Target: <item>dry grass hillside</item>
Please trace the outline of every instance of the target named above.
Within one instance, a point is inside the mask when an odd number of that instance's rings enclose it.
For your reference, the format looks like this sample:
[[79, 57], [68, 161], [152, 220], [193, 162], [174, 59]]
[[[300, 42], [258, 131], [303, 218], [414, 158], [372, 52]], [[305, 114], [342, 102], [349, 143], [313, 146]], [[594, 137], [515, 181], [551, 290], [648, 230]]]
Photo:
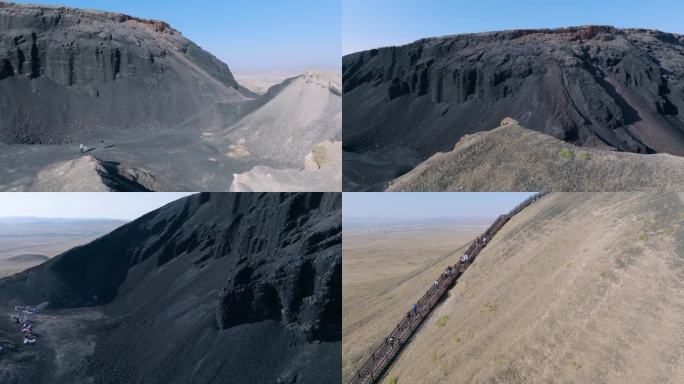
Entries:
[[[684, 383], [684, 193], [559, 193], [550, 195], [523, 211], [503, 227], [450, 292], [448, 297], [429, 317], [386, 374], [383, 383], [607, 383]], [[381, 325], [365, 324], [370, 328]]]
[[562, 191], [648, 191], [681, 190], [684, 186], [684, 158], [667, 154], [653, 154], [647, 155], [578, 146], [564, 142], [548, 135], [522, 127], [514, 119], [504, 119], [500, 127], [493, 130], [465, 136], [458, 142], [452, 151], [437, 153], [407, 173], [389, 183], [388, 191], [534, 191], [539, 190]]
[[343, 377], [344, 381], [360, 366], [370, 353], [373, 346], [389, 333], [410, 308], [413, 303], [417, 301], [434, 279], [449, 263], [453, 263], [458, 256], [454, 255], [455, 250], [463, 248], [475, 236], [485, 229], [479, 222], [478, 225], [462, 228], [457, 231], [441, 231], [363, 232], [343, 233]]

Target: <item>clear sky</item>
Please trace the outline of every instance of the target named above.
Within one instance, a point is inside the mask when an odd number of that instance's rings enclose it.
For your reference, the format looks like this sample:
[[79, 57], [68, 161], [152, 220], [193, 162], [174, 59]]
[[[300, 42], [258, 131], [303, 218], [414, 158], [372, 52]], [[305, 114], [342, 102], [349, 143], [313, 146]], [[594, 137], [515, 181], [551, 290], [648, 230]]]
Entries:
[[662, 0], [656, 1], [638, 0], [473, 0], [343, 0], [343, 54], [385, 46], [406, 44], [421, 38], [463, 33], [530, 28], [550, 28], [594, 24], [657, 29], [674, 33], [684, 33], [684, 0]]
[[185, 36], [213, 54], [234, 69], [283, 68], [310, 66], [341, 66], [341, 0], [167, 0], [163, 1], [141, 0], [14, 0], [21, 3], [44, 4], [118, 12], [140, 17], [166, 21]]
[[453, 218], [457, 217], [470, 218], [484, 218], [495, 217], [508, 211], [527, 198], [533, 193], [506, 193], [502, 192], [460, 193], [439, 192], [431, 193], [395, 192], [389, 193], [366, 193], [357, 192], [353, 193], [343, 193], [343, 218]]
[[103, 218], [129, 220], [135, 219], [170, 202], [191, 194], [192, 193], [168, 193], [164, 192], [146, 193], [115, 193], [37, 192], [9, 192], [0, 194], [0, 217], [31, 217], [54, 218]]

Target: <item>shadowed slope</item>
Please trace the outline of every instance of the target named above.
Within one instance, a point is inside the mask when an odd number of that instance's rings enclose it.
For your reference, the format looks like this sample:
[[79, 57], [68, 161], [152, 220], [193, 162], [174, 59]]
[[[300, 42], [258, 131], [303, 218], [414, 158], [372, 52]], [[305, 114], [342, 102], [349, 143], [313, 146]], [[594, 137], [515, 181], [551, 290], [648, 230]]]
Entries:
[[[99, 311], [104, 318], [89, 322], [82, 335], [94, 338], [93, 354], [69, 368], [50, 382], [65, 383], [88, 379], [98, 383], [127, 382], [164, 383], [246, 383], [296, 379], [297, 383], [339, 382], [341, 295], [340, 196], [332, 194], [199, 194], [172, 203], [83, 246], [75, 248], [35, 268], [0, 281], [0, 299], [4, 305], [47, 302], [46, 316], [72, 311], [78, 314]], [[52, 352], [60, 355], [59, 326], [42, 326], [40, 314], [37, 327], [58, 341]], [[80, 323], [74, 314], [73, 320], [65, 316], [69, 325]], [[14, 369], [20, 371], [25, 365], [18, 361]]]

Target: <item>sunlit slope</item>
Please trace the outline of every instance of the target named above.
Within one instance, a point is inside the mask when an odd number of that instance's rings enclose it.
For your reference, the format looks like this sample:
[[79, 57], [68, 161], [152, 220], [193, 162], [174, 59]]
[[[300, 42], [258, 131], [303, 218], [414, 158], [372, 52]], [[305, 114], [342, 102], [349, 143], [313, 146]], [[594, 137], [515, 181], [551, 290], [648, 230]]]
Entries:
[[438, 307], [390, 369], [386, 378], [397, 378], [399, 383], [680, 383], [684, 381], [684, 211], [683, 194], [670, 193], [656, 194], [640, 193], [586, 194], [553, 194], [521, 212], [506, 224], [460, 280], [444, 303]]
[[504, 119], [501, 126], [491, 131], [481, 132], [463, 137], [451, 151], [437, 153], [407, 173], [389, 183], [388, 191], [536, 191], [540, 190], [561, 191], [679, 191], [684, 189], [684, 158], [663, 153], [646, 155], [576, 146], [519, 125], [515, 120]]

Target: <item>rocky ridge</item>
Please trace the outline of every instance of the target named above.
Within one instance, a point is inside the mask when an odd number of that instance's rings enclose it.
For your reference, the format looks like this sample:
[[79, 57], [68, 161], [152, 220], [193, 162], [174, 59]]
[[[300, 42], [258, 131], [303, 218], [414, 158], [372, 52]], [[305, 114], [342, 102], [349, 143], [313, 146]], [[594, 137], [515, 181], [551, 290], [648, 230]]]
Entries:
[[[615, 28], [607, 26], [586, 26], [551, 30], [516, 30], [423, 39], [404, 46], [379, 48], [347, 55], [343, 59], [344, 110], [343, 135], [346, 154], [376, 159], [408, 151], [414, 166], [436, 152], [449, 150], [463, 135], [494, 128], [504, 117], [511, 116], [524, 126], [576, 145], [640, 153], [667, 153], [684, 156], [684, 36], [652, 30]], [[344, 183], [352, 186], [356, 180], [350, 179]]]

